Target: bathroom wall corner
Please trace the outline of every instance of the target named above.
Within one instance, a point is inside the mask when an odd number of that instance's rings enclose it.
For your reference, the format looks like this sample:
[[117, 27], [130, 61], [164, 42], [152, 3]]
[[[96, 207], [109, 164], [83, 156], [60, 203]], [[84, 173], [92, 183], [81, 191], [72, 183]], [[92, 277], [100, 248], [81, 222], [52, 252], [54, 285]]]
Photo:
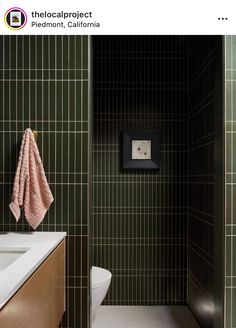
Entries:
[[214, 211], [215, 215], [214, 246], [214, 293], [214, 328], [224, 328], [224, 296], [225, 274], [225, 157], [225, 91], [225, 81], [224, 77], [225, 67], [225, 38], [222, 36], [217, 36], [215, 44], [216, 49], [215, 62], [215, 76], [214, 80], [215, 86], [215, 104], [214, 108], [215, 112], [214, 121], [215, 130], [214, 153], [214, 168], [215, 172], [214, 183]]

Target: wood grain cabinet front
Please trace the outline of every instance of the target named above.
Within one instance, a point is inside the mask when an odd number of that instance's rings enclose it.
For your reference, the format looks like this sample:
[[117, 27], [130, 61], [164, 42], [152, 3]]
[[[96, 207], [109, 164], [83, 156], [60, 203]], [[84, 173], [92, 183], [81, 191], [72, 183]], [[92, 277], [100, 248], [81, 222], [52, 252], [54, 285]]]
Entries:
[[0, 328], [58, 328], [64, 312], [65, 310], [65, 241], [63, 241], [48, 257], [31, 276], [17, 292], [1, 310], [0, 313]]

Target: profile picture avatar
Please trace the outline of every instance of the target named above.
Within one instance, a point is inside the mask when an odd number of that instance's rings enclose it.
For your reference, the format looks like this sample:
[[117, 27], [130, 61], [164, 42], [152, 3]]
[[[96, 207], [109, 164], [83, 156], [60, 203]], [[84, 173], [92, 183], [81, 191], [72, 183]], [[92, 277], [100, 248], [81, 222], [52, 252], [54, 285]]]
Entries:
[[27, 16], [24, 10], [18, 7], [12, 7], [14, 8], [10, 8], [5, 14], [5, 23], [9, 29], [18, 30], [23, 28], [26, 24], [27, 20]]

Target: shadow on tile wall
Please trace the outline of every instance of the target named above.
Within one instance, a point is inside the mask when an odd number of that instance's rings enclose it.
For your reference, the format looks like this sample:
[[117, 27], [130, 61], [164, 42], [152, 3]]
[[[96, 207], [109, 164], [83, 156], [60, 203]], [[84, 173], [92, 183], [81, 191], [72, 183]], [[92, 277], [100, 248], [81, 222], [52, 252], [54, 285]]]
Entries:
[[[94, 73], [93, 96], [94, 103], [93, 148], [93, 263], [111, 270], [113, 277], [111, 287], [104, 303], [118, 305], [188, 304], [203, 327], [209, 328], [213, 326], [214, 280], [214, 230], [214, 192], [215, 166], [214, 157], [215, 129], [214, 125], [215, 93], [223, 91], [215, 89], [215, 57], [223, 38], [219, 36], [162, 37], [164, 36], [126, 37], [93, 37], [93, 59]], [[120, 165], [120, 134], [121, 130], [161, 130], [161, 171], [123, 171]]]
[[[141, 305], [186, 304], [186, 264], [187, 255], [186, 240], [187, 236], [186, 223], [186, 176], [187, 172], [186, 153], [187, 132], [186, 125], [186, 100], [187, 52], [185, 37], [154, 37], [148, 36], [126, 37], [97, 37], [93, 38], [93, 68], [94, 72], [93, 99], [94, 120], [93, 129], [93, 227], [93, 264], [109, 269], [113, 275], [111, 287], [104, 303], [108, 305]], [[127, 171], [122, 170], [120, 164], [120, 130], [161, 130], [161, 166], [160, 171], [143, 170]]]
[[188, 296], [187, 300], [190, 307], [202, 326], [208, 328], [213, 327], [214, 297], [214, 177], [215, 173], [214, 166], [214, 140], [215, 136], [214, 121], [214, 103], [215, 99], [214, 80], [215, 48], [214, 37], [199, 37], [191, 38], [189, 43], [188, 98]]

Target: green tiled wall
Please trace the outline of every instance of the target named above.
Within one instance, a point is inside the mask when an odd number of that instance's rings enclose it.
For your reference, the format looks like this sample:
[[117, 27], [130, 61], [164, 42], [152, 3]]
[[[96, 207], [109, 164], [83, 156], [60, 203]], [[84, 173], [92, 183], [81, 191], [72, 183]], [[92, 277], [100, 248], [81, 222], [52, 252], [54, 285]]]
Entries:
[[[104, 303], [108, 305], [143, 305], [186, 304], [186, 249], [187, 232], [186, 225], [186, 175], [187, 171], [186, 152], [187, 131], [185, 86], [187, 70], [187, 50], [184, 37], [138, 36], [95, 36], [93, 40], [93, 70], [94, 74], [93, 89], [93, 184], [93, 264], [109, 269], [113, 274], [111, 286]], [[121, 159], [120, 134], [121, 130], [159, 130], [161, 135], [161, 160], [160, 171], [144, 170], [127, 171], [121, 169]]]
[[226, 174], [225, 178], [226, 180], [226, 193], [225, 204], [226, 208], [225, 247], [225, 259], [226, 263], [225, 270], [225, 328], [232, 328], [236, 327], [236, 258], [235, 260], [236, 252], [236, 218], [235, 214], [236, 194], [236, 179], [235, 181], [236, 173], [236, 162], [235, 158], [236, 150], [236, 90], [236, 36], [225, 36], [225, 71], [226, 75], [225, 85], [226, 115], [225, 120], [226, 124], [225, 128], [226, 136], [226, 152], [225, 150], [226, 158], [225, 168]]
[[[213, 328], [214, 298], [214, 277], [215, 261], [214, 246], [215, 220], [214, 211], [215, 173], [214, 150], [216, 133], [214, 123], [214, 118], [216, 93], [223, 91], [215, 89], [215, 65], [221, 37], [217, 36], [165, 37], [129, 37], [94, 37], [93, 42], [93, 66], [94, 70], [93, 93], [94, 108], [93, 163], [93, 263], [111, 270], [113, 274], [111, 287], [104, 303], [117, 305], [178, 304], [188, 303], [202, 327]], [[123, 171], [120, 166], [120, 130], [161, 130], [161, 168], [159, 172], [151, 171]]]
[[188, 263], [187, 286], [187, 302], [191, 309], [203, 328], [213, 328], [214, 298], [214, 226], [215, 222], [214, 209], [214, 179], [215, 175], [214, 158], [214, 148], [215, 136], [214, 117], [215, 109], [214, 104], [215, 98], [214, 81], [215, 59], [216, 53], [215, 48], [214, 37], [205, 36], [201, 37], [192, 37], [189, 45], [188, 96], [188, 222]]
[[37, 142], [42, 158], [49, 183], [55, 200], [37, 231], [64, 231], [68, 232], [67, 245], [67, 275], [66, 279], [67, 291], [67, 311], [63, 319], [61, 327], [68, 328], [87, 328], [88, 316], [88, 226], [88, 147], [89, 131], [88, 127], [89, 113], [89, 88], [88, 84], [89, 66], [88, 58], [89, 38], [85, 36], [0, 36], [0, 150], [1, 154], [0, 169], [0, 193], [1, 197], [0, 214], [0, 231], [31, 231], [23, 216], [17, 225], [8, 207], [11, 197], [12, 185], [16, 168], [19, 147], [24, 130], [29, 127], [38, 131], [39, 135]]

